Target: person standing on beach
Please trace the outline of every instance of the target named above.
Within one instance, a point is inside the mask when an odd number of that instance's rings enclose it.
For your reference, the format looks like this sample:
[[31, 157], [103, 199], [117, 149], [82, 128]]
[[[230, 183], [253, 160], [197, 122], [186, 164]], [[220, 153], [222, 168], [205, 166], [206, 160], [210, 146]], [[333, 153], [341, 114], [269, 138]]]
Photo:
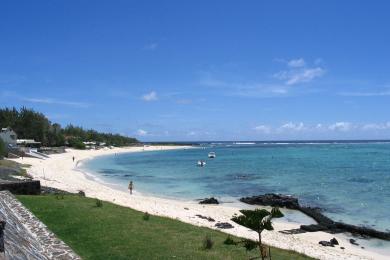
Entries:
[[133, 181], [130, 181], [128, 188], [130, 192], [130, 194], [132, 194], [133, 186]]
[[72, 158], [72, 159], [74, 163], [75, 158], [74, 155]]

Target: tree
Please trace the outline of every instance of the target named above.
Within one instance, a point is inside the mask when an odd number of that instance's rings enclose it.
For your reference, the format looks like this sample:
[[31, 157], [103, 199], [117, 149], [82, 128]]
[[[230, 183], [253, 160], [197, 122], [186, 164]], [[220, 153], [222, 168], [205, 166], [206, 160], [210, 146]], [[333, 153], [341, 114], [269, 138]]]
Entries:
[[33, 139], [42, 143], [43, 146], [65, 146], [66, 141], [80, 148], [85, 146], [81, 143], [84, 141], [94, 141], [98, 143], [106, 143], [107, 145], [122, 146], [131, 145], [139, 142], [137, 139], [120, 135], [119, 134], [103, 133], [91, 129], [85, 130], [81, 127], [69, 125], [63, 129], [59, 123], [51, 123], [45, 115], [28, 108], [23, 107], [19, 109], [13, 108], [0, 108], [0, 127], [11, 127], [17, 134], [19, 139]]
[[262, 237], [261, 235], [264, 230], [273, 230], [272, 222], [272, 218], [276, 218], [283, 217], [283, 215], [277, 207], [274, 207], [270, 212], [264, 209], [246, 210], [241, 210], [242, 215], [238, 216], [232, 218], [233, 221], [239, 224], [255, 231], [258, 233], [258, 241], [257, 243], [253, 241], [249, 240], [244, 240], [244, 246], [249, 250], [253, 250], [256, 246], [259, 248], [259, 252], [262, 260], [264, 260], [267, 254], [266, 247], [262, 243]]

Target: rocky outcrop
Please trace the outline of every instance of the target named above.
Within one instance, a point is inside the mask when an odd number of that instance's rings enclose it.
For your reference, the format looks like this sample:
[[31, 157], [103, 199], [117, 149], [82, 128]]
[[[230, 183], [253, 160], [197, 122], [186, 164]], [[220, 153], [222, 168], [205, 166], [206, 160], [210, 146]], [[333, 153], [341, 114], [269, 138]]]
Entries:
[[275, 194], [265, 194], [263, 195], [241, 198], [240, 201], [253, 205], [261, 205], [275, 207], [283, 207], [291, 209], [298, 209], [299, 207], [298, 199], [291, 196]]
[[218, 200], [213, 197], [209, 198], [206, 198], [200, 201], [199, 204], [219, 204]]
[[325, 246], [334, 247], [335, 245], [339, 245], [339, 244], [336, 238], [333, 238], [329, 241], [320, 241], [319, 244], [322, 244], [320, 245]]
[[250, 197], [241, 198], [240, 201], [253, 205], [257, 205], [277, 207], [284, 207], [290, 209], [298, 210], [310, 217], [314, 219], [318, 224], [314, 225], [301, 225], [301, 229], [308, 232], [325, 231], [336, 233], [347, 232], [358, 235], [372, 237], [386, 240], [390, 240], [390, 233], [381, 231], [375, 230], [371, 228], [352, 225], [334, 221], [322, 214], [321, 210], [320, 208], [300, 206], [298, 199], [291, 196], [286, 195], [274, 194], [265, 194], [261, 195]]
[[215, 224], [215, 227], [222, 229], [229, 229], [234, 228], [234, 226], [227, 222], [219, 222]]

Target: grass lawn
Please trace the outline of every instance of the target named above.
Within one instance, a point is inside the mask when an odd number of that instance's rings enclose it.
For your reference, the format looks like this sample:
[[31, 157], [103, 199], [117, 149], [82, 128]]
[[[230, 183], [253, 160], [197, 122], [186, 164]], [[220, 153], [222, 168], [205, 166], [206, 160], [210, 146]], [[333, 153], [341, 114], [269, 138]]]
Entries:
[[[60, 238], [70, 246], [84, 259], [220, 259], [247, 259], [257, 255], [257, 250], [247, 252], [241, 245], [224, 245], [223, 241], [228, 237], [224, 233], [206, 228], [202, 228], [164, 217], [150, 216], [149, 220], [143, 220], [144, 213], [103, 201], [103, 207], [96, 207], [96, 199], [84, 198], [73, 195], [65, 195], [63, 199], [58, 199], [52, 195], [37, 196], [23, 195], [16, 197], [26, 206]], [[311, 259], [296, 253], [275, 248], [271, 250], [273, 259]], [[202, 242], [207, 234], [213, 240], [214, 246], [210, 249], [203, 249]], [[238, 241], [238, 238], [233, 238]]]

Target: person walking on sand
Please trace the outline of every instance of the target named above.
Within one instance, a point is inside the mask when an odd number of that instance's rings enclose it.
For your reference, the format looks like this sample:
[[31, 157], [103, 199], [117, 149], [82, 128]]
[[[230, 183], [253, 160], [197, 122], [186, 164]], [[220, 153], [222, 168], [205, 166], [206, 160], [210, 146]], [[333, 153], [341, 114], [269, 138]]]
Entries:
[[75, 157], [74, 156], [72, 157], [73, 163], [75, 161]]
[[130, 196], [132, 194], [133, 186], [133, 181], [130, 181], [128, 188], [130, 192]]

